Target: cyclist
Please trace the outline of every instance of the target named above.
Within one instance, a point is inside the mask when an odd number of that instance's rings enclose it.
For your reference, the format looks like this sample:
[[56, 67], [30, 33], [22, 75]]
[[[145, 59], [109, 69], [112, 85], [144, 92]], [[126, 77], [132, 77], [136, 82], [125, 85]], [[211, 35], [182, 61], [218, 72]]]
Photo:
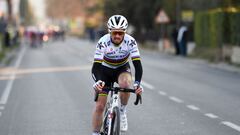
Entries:
[[[130, 69], [130, 65], [128, 61], [131, 57], [135, 70], [135, 80], [133, 86], [134, 89], [136, 89], [136, 94], [141, 94], [143, 90], [140, 84], [142, 76], [142, 66], [140, 58], [140, 55], [137, 44], [134, 38], [127, 34], [126, 31], [128, 26], [128, 22], [126, 18], [121, 15], [114, 15], [109, 18], [107, 25], [109, 33], [100, 38], [97, 44], [95, 53], [94, 58], [94, 62], [92, 68], [92, 76], [95, 82], [93, 86], [95, 90], [99, 95], [93, 114], [92, 124], [93, 128], [93, 135], [98, 135], [101, 127], [103, 116], [104, 109], [107, 99], [108, 91], [101, 90], [104, 86], [113, 87], [114, 82], [118, 83], [119, 87], [126, 88], [130, 88], [132, 83], [131, 73]], [[129, 96], [130, 98], [130, 93], [120, 93], [121, 104], [120, 109], [120, 117], [121, 121], [120, 125], [121, 131], [127, 131], [128, 128], [126, 112], [126, 106], [128, 102]]]

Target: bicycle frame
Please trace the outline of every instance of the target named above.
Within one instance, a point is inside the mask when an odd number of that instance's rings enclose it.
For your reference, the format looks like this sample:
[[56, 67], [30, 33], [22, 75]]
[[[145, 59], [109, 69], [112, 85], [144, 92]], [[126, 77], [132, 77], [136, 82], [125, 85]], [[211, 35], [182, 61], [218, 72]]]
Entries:
[[105, 107], [109, 107], [105, 109], [107, 109], [107, 113], [104, 115], [108, 115], [106, 116], [108, 123], [107, 123], [108, 125], [108, 135], [110, 135], [112, 127], [111, 128], [112, 124], [113, 119], [112, 119], [114, 114], [113, 110], [115, 107], [119, 108], [120, 102], [118, 93], [113, 92], [113, 93], [110, 99], [107, 104], [110, 105]]
[[[112, 88], [103, 88], [110, 91], [111, 92], [111, 96], [109, 100], [107, 100], [106, 107], [103, 119], [103, 123], [102, 126], [101, 131], [103, 135], [112, 135], [111, 130], [113, 127], [112, 126], [113, 118], [116, 118], [113, 120], [115, 120], [120, 117], [115, 115], [119, 115], [120, 101], [119, 95], [118, 92], [130, 92], [135, 93], [135, 90], [131, 89], [120, 88], [118, 87], [114, 87]], [[141, 99], [141, 95], [137, 95], [136, 100], [134, 103], [136, 106], [140, 100], [141, 104], [142, 103]], [[96, 102], [98, 98], [98, 94], [96, 94], [95, 96], [95, 100]], [[120, 120], [119, 118], [117, 122], [119, 122], [117, 126], [120, 126]], [[107, 129], [107, 134], [106, 131], [106, 127]], [[115, 112], [113, 111], [117, 111], [117, 113]], [[121, 127], [117, 127], [118, 129]], [[116, 132], [120, 132], [120, 129], [119, 131]], [[116, 134], [119, 135], [119, 133]], [[115, 124], [114, 126], [116, 126]]]

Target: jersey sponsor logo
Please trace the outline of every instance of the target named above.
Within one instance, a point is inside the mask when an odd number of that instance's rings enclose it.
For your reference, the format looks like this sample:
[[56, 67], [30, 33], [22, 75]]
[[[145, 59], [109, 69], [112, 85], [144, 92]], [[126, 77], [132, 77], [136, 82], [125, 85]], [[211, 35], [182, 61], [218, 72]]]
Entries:
[[128, 54], [118, 55], [107, 55], [103, 56], [106, 57], [106, 58], [115, 60], [118, 59], [123, 59], [127, 57], [128, 55], [129, 57], [129, 52]]
[[121, 50], [120, 49], [119, 54], [127, 54], [129, 52], [125, 50]]
[[116, 52], [114, 51], [110, 51], [112, 52], [107, 52], [106, 55], [108, 55], [108, 56], [116, 54]]
[[100, 53], [96, 52], [95, 55], [102, 55]]
[[132, 50], [134, 51], [131, 51], [131, 53], [135, 53], [139, 51], [136, 50]]

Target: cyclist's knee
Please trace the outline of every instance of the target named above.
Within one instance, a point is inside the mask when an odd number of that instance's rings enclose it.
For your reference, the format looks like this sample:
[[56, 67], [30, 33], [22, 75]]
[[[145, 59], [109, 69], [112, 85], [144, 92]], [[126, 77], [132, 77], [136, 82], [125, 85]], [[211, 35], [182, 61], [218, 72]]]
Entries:
[[119, 86], [123, 88], [127, 88], [130, 87], [132, 79], [131, 80], [131, 75], [128, 73], [124, 73], [120, 74], [120, 75], [118, 79], [118, 82]]
[[122, 88], [129, 88], [131, 83], [128, 82], [130, 81], [124, 81], [120, 83], [119, 82], [119, 86]]
[[97, 106], [96, 107], [95, 111], [99, 113], [102, 113], [104, 111], [105, 105], [100, 103], [95, 105]]

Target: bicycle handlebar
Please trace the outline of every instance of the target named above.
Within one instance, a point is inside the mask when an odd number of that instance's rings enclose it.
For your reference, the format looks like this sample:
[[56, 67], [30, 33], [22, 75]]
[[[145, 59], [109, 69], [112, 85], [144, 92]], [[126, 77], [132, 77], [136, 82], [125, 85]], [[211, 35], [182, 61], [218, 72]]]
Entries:
[[[104, 87], [103, 90], [112, 91], [117, 93], [120, 92], [128, 92], [135, 93], [135, 90], [133, 89], [124, 88], [116, 87]], [[142, 103], [142, 98], [140, 94], [136, 94], [136, 99], [134, 103], [134, 105], [138, 105], [139, 101], [141, 105]], [[98, 99], [98, 94], [99, 93], [95, 92], [95, 96], [94, 101], [97, 101]]]

